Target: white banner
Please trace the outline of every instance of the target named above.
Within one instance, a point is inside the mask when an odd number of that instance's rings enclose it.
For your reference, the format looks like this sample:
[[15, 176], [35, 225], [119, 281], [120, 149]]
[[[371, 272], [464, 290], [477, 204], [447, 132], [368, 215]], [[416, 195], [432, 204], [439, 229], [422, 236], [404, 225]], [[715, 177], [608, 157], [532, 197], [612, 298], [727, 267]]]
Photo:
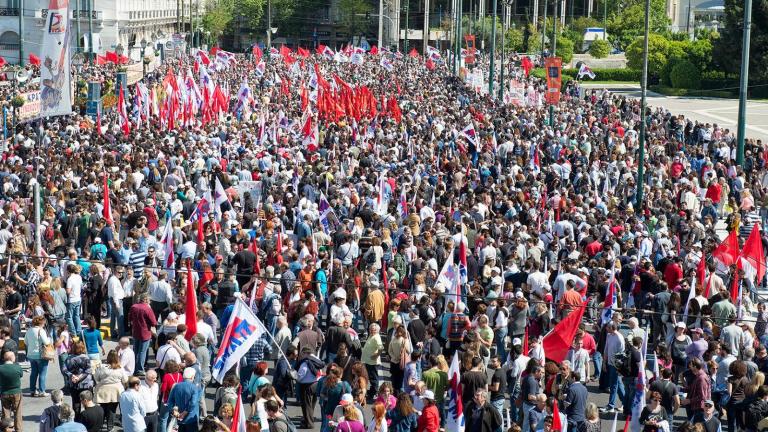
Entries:
[[45, 24], [41, 54], [42, 63], [40, 67], [41, 81], [41, 116], [68, 115], [72, 113], [72, 108], [70, 90], [71, 72], [69, 50], [70, 37], [69, 20], [69, 0], [50, 0], [48, 14]]

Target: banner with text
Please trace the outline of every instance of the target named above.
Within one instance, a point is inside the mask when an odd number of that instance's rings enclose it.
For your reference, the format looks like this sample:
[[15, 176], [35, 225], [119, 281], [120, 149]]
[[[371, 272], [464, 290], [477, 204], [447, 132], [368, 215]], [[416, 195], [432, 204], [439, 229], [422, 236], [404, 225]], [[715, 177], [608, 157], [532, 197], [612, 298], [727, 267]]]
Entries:
[[72, 107], [70, 91], [71, 73], [69, 50], [70, 37], [69, 18], [69, 0], [50, 0], [48, 13], [44, 29], [43, 40], [41, 55], [42, 63], [40, 68], [41, 80], [40, 105], [40, 115], [45, 116], [68, 115], [72, 113]]

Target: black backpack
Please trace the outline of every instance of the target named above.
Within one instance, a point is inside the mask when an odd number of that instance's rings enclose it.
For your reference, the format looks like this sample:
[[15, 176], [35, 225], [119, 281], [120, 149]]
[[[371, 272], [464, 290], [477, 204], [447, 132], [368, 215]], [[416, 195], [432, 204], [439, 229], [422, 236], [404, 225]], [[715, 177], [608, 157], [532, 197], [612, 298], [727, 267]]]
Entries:
[[278, 417], [274, 419], [274, 422], [281, 422], [286, 424], [288, 432], [297, 432], [297, 428], [296, 427], [291, 420], [287, 417]]
[[631, 344], [627, 343], [624, 351], [614, 354], [614, 364], [619, 374], [626, 377], [630, 375], [631, 367], [632, 356], [631, 349]]

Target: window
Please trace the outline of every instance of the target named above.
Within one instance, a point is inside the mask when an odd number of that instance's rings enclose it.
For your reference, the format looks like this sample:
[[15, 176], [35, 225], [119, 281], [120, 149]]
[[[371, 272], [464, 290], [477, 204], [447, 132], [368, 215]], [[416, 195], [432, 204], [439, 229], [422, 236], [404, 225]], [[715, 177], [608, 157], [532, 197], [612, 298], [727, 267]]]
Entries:
[[19, 46], [19, 37], [18, 33], [11, 31], [6, 31], [0, 35], [0, 49], [5, 50], [17, 50]]

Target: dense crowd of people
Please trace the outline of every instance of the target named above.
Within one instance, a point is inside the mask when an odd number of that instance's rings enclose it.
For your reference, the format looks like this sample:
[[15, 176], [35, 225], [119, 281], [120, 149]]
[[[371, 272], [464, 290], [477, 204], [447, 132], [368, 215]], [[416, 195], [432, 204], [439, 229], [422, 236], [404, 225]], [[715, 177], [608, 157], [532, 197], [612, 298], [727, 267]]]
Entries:
[[[655, 106], [642, 114], [638, 100], [568, 82], [551, 119], [543, 102], [547, 84], [525, 74], [516, 55], [503, 66], [524, 96], [507, 105], [469, 88], [437, 57], [403, 56], [383, 51], [353, 62], [316, 53], [304, 58], [234, 56], [222, 67], [201, 65], [200, 56], [171, 60], [145, 78], [146, 87], [165, 94], [171, 75], [198, 80], [200, 68], [230, 94], [224, 111], [213, 122], [195, 118], [174, 125], [155, 113], [143, 118], [140, 90], [131, 85], [127, 99], [130, 124], [127, 132], [116, 111], [91, 120], [79, 115], [45, 120], [43, 128], [21, 124], [5, 145], [0, 167], [1, 346], [0, 391], [3, 430], [21, 430], [24, 399], [49, 397], [53, 404], [40, 417], [40, 431], [188, 431], [229, 431], [241, 400], [250, 431], [293, 432], [296, 428], [343, 432], [438, 432], [458, 411], [450, 396], [449, 365], [457, 358], [465, 429], [475, 432], [520, 431], [600, 432], [607, 417], [630, 420], [636, 392], [648, 400], [632, 427], [634, 431], [758, 432], [768, 424], [767, 310], [756, 294], [763, 281], [712, 254], [730, 230], [742, 244], [766, 217], [768, 151], [760, 140], [747, 140], [745, 164], [736, 166], [734, 133], [715, 124], [697, 123]], [[219, 384], [211, 370], [237, 301], [244, 300], [268, 330]], [[378, 113], [370, 119], [347, 104], [332, 119], [319, 107], [317, 81], [336, 87], [367, 87]], [[584, 314], [563, 359], [545, 351], [544, 336], [574, 312]], [[461, 263], [460, 294], [443, 282], [445, 262]], [[647, 125], [645, 175], [638, 179], [639, 124]], [[196, 332], [189, 334], [187, 287], [192, 284], [197, 299]], [[46, 384], [52, 362], [65, 379], [65, 388], [51, 390]], [[33, 190], [40, 185], [40, 225], [35, 227]], [[306, 145], [306, 118], [318, 128], [313, 145]], [[302, 407], [299, 420], [286, 415], [288, 404]], [[593, 395], [607, 392], [608, 403], [598, 409]], [[253, 95], [242, 98], [244, 83]]]

